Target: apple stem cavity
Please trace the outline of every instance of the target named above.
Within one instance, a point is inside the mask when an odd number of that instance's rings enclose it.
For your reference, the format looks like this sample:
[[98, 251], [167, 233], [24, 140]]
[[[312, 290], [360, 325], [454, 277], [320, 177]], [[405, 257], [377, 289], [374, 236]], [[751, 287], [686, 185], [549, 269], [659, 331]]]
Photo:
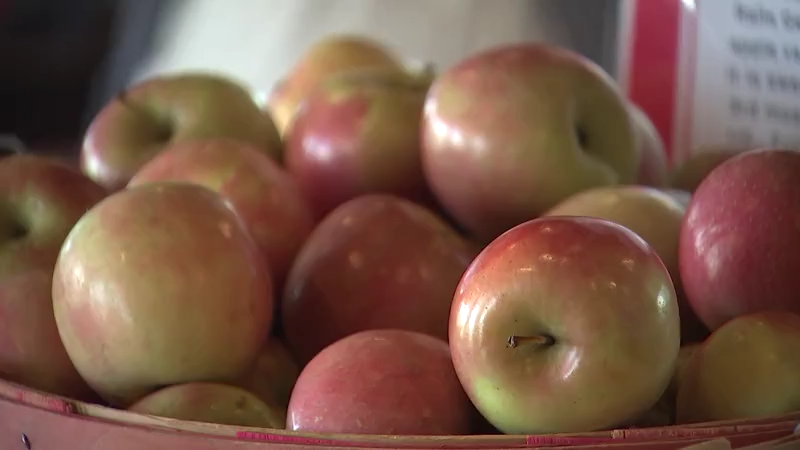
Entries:
[[506, 346], [509, 348], [513, 349], [525, 344], [529, 344], [544, 347], [549, 347], [554, 345], [556, 341], [554, 337], [547, 335], [521, 336], [513, 335], [508, 338]]

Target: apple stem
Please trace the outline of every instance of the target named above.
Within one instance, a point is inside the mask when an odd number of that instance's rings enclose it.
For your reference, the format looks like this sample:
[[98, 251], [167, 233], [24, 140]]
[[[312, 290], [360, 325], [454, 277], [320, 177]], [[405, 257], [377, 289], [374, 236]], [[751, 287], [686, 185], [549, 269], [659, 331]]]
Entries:
[[555, 344], [555, 340], [552, 336], [546, 335], [524, 336], [519, 336], [513, 335], [508, 338], [507, 344], [507, 348], [516, 348], [523, 344], [531, 344], [541, 346], [551, 346]]

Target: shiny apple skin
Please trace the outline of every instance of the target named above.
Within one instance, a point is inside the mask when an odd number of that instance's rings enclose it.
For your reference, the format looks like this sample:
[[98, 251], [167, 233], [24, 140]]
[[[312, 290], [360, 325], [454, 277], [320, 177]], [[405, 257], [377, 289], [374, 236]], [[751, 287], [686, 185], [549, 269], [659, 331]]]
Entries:
[[202, 139], [179, 143], [165, 149], [141, 168], [132, 179], [128, 186], [133, 186], [160, 181], [185, 181], [202, 185], [218, 193], [228, 201], [247, 227], [269, 265], [275, 291], [279, 294], [286, 276], [297, 253], [315, 225], [312, 212], [295, 181], [279, 164], [251, 144], [231, 139]]
[[286, 282], [281, 308], [286, 343], [301, 366], [328, 345], [355, 332], [372, 329], [393, 328], [422, 332], [447, 340], [450, 305], [460, 278], [477, 252], [476, 246], [459, 235], [436, 215], [423, 207], [398, 197], [384, 194], [373, 194], [356, 198], [338, 207], [317, 226], [299, 253]]
[[437, 338], [420, 333], [401, 330], [368, 330], [345, 337], [323, 350], [303, 369], [293, 392], [287, 416], [286, 429], [301, 432], [400, 435], [464, 435], [470, 432], [474, 410], [463, 390], [454, 371], [447, 343]]
[[297, 182], [318, 217], [322, 217], [337, 206], [360, 195], [374, 193], [389, 193], [420, 202], [428, 201], [431, 197], [421, 166], [420, 130], [423, 107], [430, 80], [398, 70], [373, 69], [350, 72], [326, 79], [307, 97], [295, 116], [293, 124], [287, 135], [285, 165]]
[[268, 268], [244, 225], [218, 194], [202, 186], [183, 182], [161, 182], [132, 187], [111, 195], [96, 205], [79, 220], [62, 246], [53, 276], [53, 310], [60, 337], [77, 370], [92, 388], [113, 406], [127, 406], [140, 397], [163, 386], [195, 381], [232, 380], [249, 367], [269, 335], [273, 314], [273, 293]]
[[[462, 278], [453, 301], [450, 326], [450, 347], [457, 374], [475, 406], [501, 432], [514, 434], [581, 432], [604, 429], [633, 421], [657, 402], [673, 376], [680, 343], [679, 317], [676, 295], [667, 270], [650, 245], [622, 226], [600, 219], [576, 217], [547, 217], [523, 223], [497, 238], [482, 251]], [[555, 344], [541, 348], [532, 343], [509, 349], [509, 336], [532, 336], [544, 334], [553, 337]]]
[[165, 147], [187, 140], [211, 138], [227, 138], [245, 141], [255, 146], [275, 160], [281, 160], [283, 147], [280, 136], [270, 117], [259, 108], [250, 92], [236, 82], [223, 76], [208, 73], [193, 72], [155, 76], [133, 85], [110, 100], [93, 119], [85, 135], [80, 156], [80, 168], [87, 176], [112, 191], [124, 188], [134, 174], [148, 161]]
[[716, 330], [696, 351], [682, 373], [682, 378], [678, 388], [677, 419], [680, 424], [724, 420], [738, 420], [763, 418], [800, 411], [800, 315], [779, 311], [765, 311], [735, 318]]
[[[472, 55], [441, 74], [433, 84], [426, 101], [423, 123], [423, 169], [432, 190], [442, 204], [462, 225], [479, 239], [487, 242], [516, 225], [536, 217], [568, 196], [591, 187], [634, 183], [639, 158], [632, 120], [625, 101], [620, 95], [610, 77], [588, 60], [571, 52], [542, 44], [529, 43], [502, 46]], [[588, 146], [581, 146], [576, 127], [585, 132]]]
[[576, 194], [566, 199], [547, 212], [545, 216], [585, 216], [606, 219], [626, 227], [637, 234], [650, 244], [668, 269], [678, 297], [681, 322], [682, 343], [702, 341], [710, 333], [700, 321], [689, 304], [683, 291], [678, 262], [678, 246], [682, 222], [685, 216], [686, 208], [676, 197], [656, 188], [644, 186], [626, 185], [594, 188]]
[[800, 240], [798, 208], [800, 202], [800, 152], [776, 149], [759, 149], [740, 154], [719, 165], [707, 176], [694, 193], [682, 226], [679, 253], [679, 262], [685, 291], [689, 301], [698, 316], [712, 331], [727, 321], [739, 315], [774, 309], [800, 313]]

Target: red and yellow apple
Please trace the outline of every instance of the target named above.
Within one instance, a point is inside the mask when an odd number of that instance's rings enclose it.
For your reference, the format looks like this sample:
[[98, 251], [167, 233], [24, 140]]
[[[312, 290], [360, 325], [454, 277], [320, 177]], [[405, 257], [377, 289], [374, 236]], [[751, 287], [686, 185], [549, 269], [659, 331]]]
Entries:
[[421, 167], [420, 130], [424, 101], [431, 80], [429, 76], [413, 74], [395, 69], [372, 69], [352, 71], [327, 78], [312, 91], [297, 112], [293, 123], [286, 136], [285, 164], [320, 218], [342, 203], [360, 195], [375, 193], [387, 193], [422, 202], [430, 201], [431, 197]]
[[309, 93], [320, 82], [332, 75], [364, 68], [380, 68], [403, 69], [403, 63], [390, 49], [376, 41], [365, 36], [350, 34], [332, 34], [314, 43], [302, 56], [286, 75], [272, 90], [268, 99], [268, 109], [280, 133], [284, 134], [291, 123], [297, 109]]
[[286, 344], [301, 366], [328, 345], [355, 332], [372, 329], [392, 328], [423, 332], [443, 339], [447, 338], [450, 305], [459, 279], [476, 253], [475, 247], [437, 216], [423, 207], [398, 197], [384, 194], [374, 194], [355, 198], [336, 208], [315, 229], [299, 253], [287, 279], [281, 306]]
[[130, 181], [129, 187], [160, 181], [183, 181], [199, 184], [221, 194], [243, 221], [269, 265], [275, 290], [280, 293], [282, 284], [297, 253], [315, 224], [311, 211], [292, 177], [275, 162], [251, 144], [230, 139], [211, 139], [205, 140], [186, 141], [167, 148], [142, 167]]
[[71, 229], [86, 211], [105, 197], [106, 191], [74, 169], [52, 159], [30, 155], [17, 154], [0, 158], [0, 202], [3, 206], [0, 216], [0, 377], [37, 389], [64, 396], [85, 400], [93, 400], [94, 396], [76, 370], [68, 356], [60, 339], [53, 314], [51, 291], [53, 270], [61, 247]]
[[286, 428], [293, 431], [321, 433], [344, 433], [398, 435], [461, 435], [469, 433], [474, 410], [464, 392], [454, 371], [447, 343], [437, 338], [420, 333], [402, 330], [367, 330], [348, 336], [325, 348], [302, 371], [293, 392], [288, 410]]
[[282, 158], [282, 142], [273, 122], [258, 106], [250, 93], [236, 82], [223, 76], [199, 72], [157, 76], [135, 84], [111, 99], [92, 121], [85, 135], [80, 160], [81, 169], [92, 179], [112, 190], [122, 189], [142, 166], [165, 147], [187, 140], [214, 138], [228, 138], [240, 140], [251, 144], [276, 161]]
[[717, 166], [703, 181], [694, 193], [683, 223], [680, 237], [679, 262], [685, 293], [693, 309], [711, 331], [728, 321], [740, 315], [767, 310], [780, 310], [800, 313], [800, 242], [798, 206], [800, 202], [800, 152], [780, 149], [760, 149], [742, 153]]
[[423, 123], [423, 169], [433, 192], [446, 210], [465, 228], [481, 241], [488, 241], [516, 225], [537, 217], [568, 196], [592, 187], [632, 183], [636, 178], [639, 156], [634, 125], [625, 100], [620, 95], [612, 79], [590, 60], [569, 51], [544, 44], [528, 43], [497, 47], [472, 55], [441, 74], [432, 85], [426, 102]]
[[127, 188], [106, 198], [84, 215], [73, 228], [62, 247], [53, 277], [53, 306], [59, 333], [67, 352], [78, 371], [93, 389], [113, 406], [127, 406], [140, 397], [163, 386], [198, 381], [235, 379], [249, 367], [269, 334], [273, 308], [273, 292], [266, 263], [242, 222], [219, 195], [200, 185], [177, 182], [162, 182]]
[[643, 239], [625, 227], [602, 219], [582, 217], [545, 217], [521, 224], [492, 241], [474, 260], [460, 282], [452, 306], [449, 343], [456, 372], [469, 397], [483, 416], [502, 432], [519, 434], [585, 432], [632, 423], [660, 399], [673, 375], [680, 344], [678, 305], [669, 273], [654, 250]]

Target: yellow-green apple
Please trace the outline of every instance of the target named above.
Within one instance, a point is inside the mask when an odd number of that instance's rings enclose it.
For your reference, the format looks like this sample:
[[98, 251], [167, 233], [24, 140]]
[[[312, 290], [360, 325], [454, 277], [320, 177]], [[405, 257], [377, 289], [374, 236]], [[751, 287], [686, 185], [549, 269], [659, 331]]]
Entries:
[[362, 331], [348, 336], [332, 344], [316, 355], [302, 371], [292, 394], [285, 425], [288, 430], [319, 433], [336, 433], [406, 435], [461, 435], [469, 433], [474, 411], [455, 373], [447, 344], [442, 340], [425, 334], [404, 330], [383, 329]]
[[248, 142], [276, 160], [281, 159], [282, 145], [279, 134], [271, 120], [258, 106], [249, 92], [235, 81], [220, 75], [199, 72], [163, 75], [151, 78], [134, 85], [116, 95], [96, 116], [87, 130], [81, 151], [80, 166], [89, 177], [112, 190], [123, 188], [138, 169], [165, 147], [182, 141], [209, 138], [230, 138]]
[[91, 399], [90, 391], [73, 366], [65, 351], [58, 334], [53, 314], [51, 295], [52, 274], [60, 248], [69, 232], [81, 216], [90, 208], [105, 197], [106, 191], [73, 168], [50, 159], [32, 155], [16, 154], [0, 159], [0, 203], [3, 207], [0, 216], [0, 376], [37, 389], [65, 396], [86, 400]]
[[449, 342], [455, 368], [465, 390], [479, 411], [503, 433], [539, 433], [586, 432], [631, 423], [654, 405], [664, 393], [673, 374], [681, 342], [677, 298], [668, 271], [652, 247], [629, 229], [602, 218], [563, 217], [543, 217], [518, 225], [494, 240], [476, 257], [460, 281], [452, 306]]
[[692, 358], [678, 387], [677, 418], [679, 423], [690, 423], [721, 420], [752, 419], [800, 411], [800, 315], [781, 311], [767, 311], [740, 316], [731, 320], [719, 328], [705, 341]]
[[284, 344], [275, 337], [271, 337], [260, 351], [255, 362], [240, 378], [236, 380], [235, 384], [255, 394], [269, 404], [287, 408], [292, 391], [300, 372], [300, 368]]
[[668, 185], [668, 168], [666, 150], [660, 134], [646, 113], [634, 103], [629, 103], [629, 110], [632, 117], [639, 155], [639, 165], [636, 180], [637, 184], [656, 187], [664, 187]]
[[716, 167], [725, 161], [747, 149], [740, 149], [725, 147], [702, 147], [697, 149], [684, 161], [678, 165], [671, 174], [669, 184], [674, 188], [690, 192], [694, 192], [706, 176]]
[[200, 184], [222, 195], [244, 222], [269, 265], [275, 290], [279, 292], [293, 260], [305, 240], [315, 225], [311, 211], [293, 178], [275, 162], [251, 144], [231, 139], [209, 139], [182, 142], [167, 148], [142, 167], [130, 181], [129, 186], [161, 181], [185, 181]]
[[636, 177], [639, 156], [632, 118], [612, 79], [591, 61], [567, 50], [542, 44], [529, 43], [502, 46], [475, 54], [441, 74], [434, 82], [427, 97], [423, 121], [423, 169], [433, 192], [450, 214], [478, 239], [488, 241], [514, 226], [538, 216], [568, 196], [592, 187], [633, 183]]
[[284, 134], [292, 121], [297, 109], [309, 93], [320, 82], [332, 75], [363, 68], [380, 68], [403, 69], [404, 65], [398, 56], [386, 46], [368, 37], [354, 34], [331, 34], [311, 45], [281, 81], [278, 82], [269, 95], [267, 107], [280, 133]]
[[683, 294], [678, 263], [678, 245], [681, 225], [686, 209], [678, 200], [656, 188], [642, 186], [626, 185], [594, 188], [576, 194], [566, 199], [547, 212], [544, 216], [585, 216], [606, 219], [624, 226], [637, 234], [651, 245], [667, 268], [678, 296], [681, 322], [682, 342], [693, 342], [701, 340], [708, 335], [708, 331], [695, 315]]
[[314, 230], [297, 257], [287, 280], [281, 305], [286, 344], [301, 366], [325, 347], [350, 334], [369, 329], [392, 328], [424, 332], [443, 339], [447, 338], [450, 304], [460, 277], [476, 253], [476, 248], [431, 211], [410, 201], [386, 194], [372, 194], [358, 197], [343, 204], [330, 213]]
[[79, 372], [94, 390], [113, 406], [129, 406], [131, 402], [160, 387], [195, 381], [235, 379], [251, 365], [269, 333], [273, 312], [273, 292], [267, 265], [242, 222], [219, 195], [200, 185], [182, 182], [161, 182], [132, 187], [113, 194], [96, 205], [77, 222], [62, 247], [53, 277], [53, 303], [57, 326], [66, 350]]
[[360, 195], [374, 193], [388, 193], [421, 202], [428, 202], [431, 198], [421, 167], [420, 130], [423, 106], [431, 77], [393, 69], [366, 69], [353, 71], [329, 77], [312, 90], [301, 108], [297, 110], [293, 124], [286, 135], [285, 165], [299, 185], [318, 217], [323, 216], [342, 203]]
[[717, 166], [703, 181], [694, 193], [681, 228], [679, 255], [679, 264], [685, 292], [692, 308], [711, 331], [738, 315], [774, 309], [800, 312], [800, 241], [798, 207], [800, 200], [800, 152], [780, 149], [758, 149], [742, 153]]
[[208, 382], [193, 382], [169, 386], [151, 393], [131, 405], [128, 410], [136, 413], [190, 421], [239, 426], [283, 429], [285, 422], [285, 410], [266, 403], [253, 394], [239, 387], [224, 384]]

